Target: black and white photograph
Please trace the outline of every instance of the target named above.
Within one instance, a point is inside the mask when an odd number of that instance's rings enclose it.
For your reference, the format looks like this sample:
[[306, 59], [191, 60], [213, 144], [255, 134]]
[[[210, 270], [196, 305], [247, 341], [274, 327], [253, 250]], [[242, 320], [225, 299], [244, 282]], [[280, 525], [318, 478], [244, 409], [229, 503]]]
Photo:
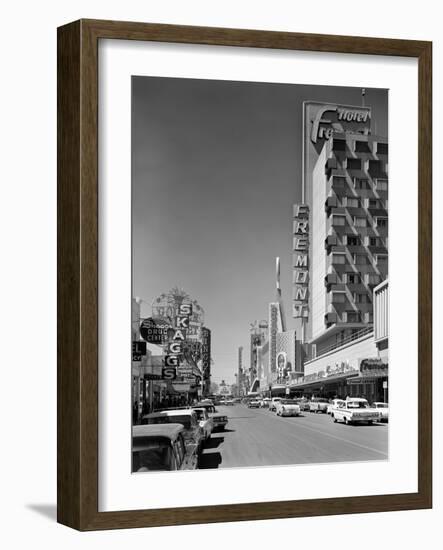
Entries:
[[377, 461], [389, 461], [389, 331], [388, 230], [388, 89], [137, 76], [132, 76], [132, 318], [131, 335], [132, 473]]

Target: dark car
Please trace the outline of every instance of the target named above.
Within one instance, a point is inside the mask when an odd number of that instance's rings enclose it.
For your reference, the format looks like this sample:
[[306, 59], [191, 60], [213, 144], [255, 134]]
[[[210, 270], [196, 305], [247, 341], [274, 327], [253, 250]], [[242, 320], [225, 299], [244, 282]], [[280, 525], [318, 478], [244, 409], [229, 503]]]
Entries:
[[160, 471], [183, 470], [192, 470], [197, 468], [198, 461], [198, 457], [194, 446], [186, 446], [183, 435], [184, 429], [181, 424], [161, 424], [157, 425], [138, 425], [133, 427], [132, 442], [132, 472]]

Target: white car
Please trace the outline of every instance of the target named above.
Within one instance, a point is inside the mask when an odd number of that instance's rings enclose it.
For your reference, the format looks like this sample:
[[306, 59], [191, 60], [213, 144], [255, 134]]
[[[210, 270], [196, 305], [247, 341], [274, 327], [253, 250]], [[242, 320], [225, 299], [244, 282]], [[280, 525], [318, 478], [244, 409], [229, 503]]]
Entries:
[[378, 409], [371, 407], [366, 399], [360, 398], [350, 398], [345, 401], [332, 408], [331, 416], [334, 422], [342, 421], [346, 424], [365, 423], [370, 424], [380, 419], [380, 413]]
[[269, 411], [274, 412], [276, 411], [276, 404], [283, 399], [279, 397], [275, 397], [274, 399], [273, 397], [269, 403]]
[[205, 407], [192, 407], [197, 416], [198, 421], [203, 433], [203, 438], [206, 442], [210, 438], [214, 427], [214, 423], [212, 417], [211, 419]]
[[329, 400], [325, 398], [317, 397], [313, 397], [310, 402], [309, 405], [309, 412], [322, 413], [326, 413], [329, 402]]
[[276, 403], [276, 414], [280, 416], [296, 416], [300, 415], [300, 407], [296, 401], [289, 399], [282, 399]]
[[341, 399], [333, 399], [331, 403], [328, 404], [327, 409], [327, 414], [331, 414], [333, 408], [338, 406], [341, 403], [345, 403], [345, 400]]
[[380, 402], [373, 402], [372, 407], [377, 409], [379, 411], [380, 415], [380, 421], [383, 421], [388, 422], [389, 418], [389, 407], [388, 403]]

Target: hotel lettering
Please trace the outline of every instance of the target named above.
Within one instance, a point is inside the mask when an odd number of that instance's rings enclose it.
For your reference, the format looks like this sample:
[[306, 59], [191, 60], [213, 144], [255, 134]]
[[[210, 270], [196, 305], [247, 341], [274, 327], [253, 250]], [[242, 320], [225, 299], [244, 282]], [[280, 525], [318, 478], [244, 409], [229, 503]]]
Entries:
[[309, 207], [305, 204], [294, 204], [293, 231], [293, 318], [308, 318], [308, 295], [309, 273]]

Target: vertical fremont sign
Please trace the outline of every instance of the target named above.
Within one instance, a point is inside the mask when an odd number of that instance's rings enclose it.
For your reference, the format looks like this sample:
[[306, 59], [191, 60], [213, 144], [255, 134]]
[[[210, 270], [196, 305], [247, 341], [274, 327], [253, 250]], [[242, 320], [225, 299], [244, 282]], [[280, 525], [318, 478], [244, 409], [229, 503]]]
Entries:
[[293, 212], [293, 317], [307, 319], [308, 315], [308, 296], [309, 274], [309, 206], [306, 204], [295, 204]]

